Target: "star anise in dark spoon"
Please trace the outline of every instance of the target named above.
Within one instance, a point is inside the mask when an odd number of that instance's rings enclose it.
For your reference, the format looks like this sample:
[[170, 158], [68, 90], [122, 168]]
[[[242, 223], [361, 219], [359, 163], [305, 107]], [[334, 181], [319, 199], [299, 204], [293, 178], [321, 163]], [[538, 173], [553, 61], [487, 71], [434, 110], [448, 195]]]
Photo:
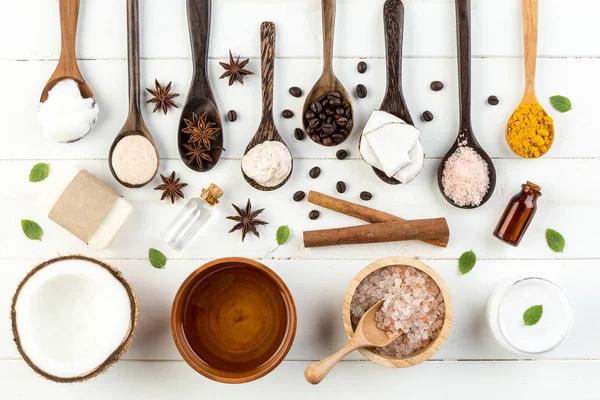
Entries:
[[184, 118], [184, 122], [186, 123], [186, 127], [181, 131], [191, 135], [187, 143], [194, 143], [199, 142], [201, 145], [209, 150], [211, 149], [211, 141], [217, 140], [215, 135], [219, 132], [219, 128], [215, 128], [215, 123], [208, 121], [208, 114], [204, 113], [199, 119], [195, 113], [192, 114], [192, 120]]
[[176, 174], [174, 170], [169, 177], [165, 177], [165, 176], [161, 174], [161, 179], [163, 184], [156, 187], [155, 186], [155, 190], [162, 190], [163, 192], [161, 197], [161, 201], [168, 197], [170, 197], [171, 202], [173, 205], [177, 197], [184, 199], [184, 193], [180, 190], [189, 185], [186, 183], [180, 183], [180, 178], [176, 178]]
[[256, 211], [252, 211], [251, 201], [248, 198], [247, 204], [245, 210], [240, 209], [239, 207], [234, 204], [232, 204], [238, 215], [236, 216], [229, 216], [226, 218], [237, 222], [237, 224], [228, 232], [231, 233], [238, 230], [242, 230], [242, 242], [243, 242], [248, 232], [252, 232], [255, 236], [260, 237], [260, 236], [256, 228], [257, 225], [266, 225], [269, 223], [264, 221], [257, 219], [257, 216], [264, 211], [264, 208]]
[[174, 103], [172, 99], [180, 95], [176, 93], [170, 93], [172, 82], [170, 82], [167, 86], [163, 88], [155, 78], [155, 90], [148, 88], [145, 89], [154, 96], [145, 103], [155, 103], [155, 106], [153, 112], [156, 112], [157, 110], [162, 108], [165, 115], [167, 114], [169, 107], [173, 107], [178, 108], [178, 106]]
[[203, 146], [197, 142], [186, 144], [182, 145], [188, 151], [185, 155], [186, 158], [188, 156], [187, 165], [191, 165], [195, 163], [201, 168], [203, 167], [205, 161], [208, 162], [212, 162], [213, 160], [210, 155], [211, 149]]
[[229, 77], [229, 87], [236, 81], [240, 82], [243, 86], [244, 82], [243, 75], [250, 75], [254, 73], [250, 71], [243, 68], [249, 63], [249, 59], [240, 62], [240, 56], [235, 60], [230, 49], [229, 54], [229, 63], [220, 62], [220, 64], [226, 71], [221, 75], [219, 79], [221, 79]]

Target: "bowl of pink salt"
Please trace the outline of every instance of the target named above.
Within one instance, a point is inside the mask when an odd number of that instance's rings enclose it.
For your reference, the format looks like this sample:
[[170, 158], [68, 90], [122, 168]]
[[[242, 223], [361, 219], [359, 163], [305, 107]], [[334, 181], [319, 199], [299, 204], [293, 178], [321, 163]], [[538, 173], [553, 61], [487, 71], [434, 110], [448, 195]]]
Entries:
[[387, 346], [378, 348], [367, 348], [359, 350], [367, 359], [385, 367], [402, 368], [418, 364], [432, 357], [442, 346], [450, 334], [453, 318], [453, 306], [447, 285], [435, 271], [421, 262], [413, 259], [400, 257], [389, 257], [372, 263], [366, 267], [353, 279], [346, 293], [343, 309], [343, 319], [346, 332], [349, 338], [353, 335], [356, 326], [365, 312], [379, 301], [384, 300], [383, 305], [376, 315], [377, 325], [392, 337], [401, 332], [400, 336]]

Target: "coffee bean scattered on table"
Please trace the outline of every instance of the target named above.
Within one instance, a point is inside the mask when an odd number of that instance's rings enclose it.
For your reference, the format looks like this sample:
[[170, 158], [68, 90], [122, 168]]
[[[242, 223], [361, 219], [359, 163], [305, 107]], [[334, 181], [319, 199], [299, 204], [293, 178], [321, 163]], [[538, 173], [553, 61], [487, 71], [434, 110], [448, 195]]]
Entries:
[[342, 143], [350, 134], [353, 128], [353, 113], [352, 108], [349, 102], [343, 100], [342, 95], [337, 92], [329, 92], [323, 96], [317, 101], [311, 103], [304, 116], [304, 121], [306, 132], [314, 142], [327, 146], [332, 146]]
[[362, 61], [360, 62], [359, 62], [357, 66], [357, 70], [360, 74], [364, 74], [367, 71], [368, 67], [366, 63], [367, 62]]
[[289, 93], [294, 97], [298, 98], [302, 96], [303, 95], [303, 91], [298, 87], [294, 87], [296, 86], [289, 88]]
[[341, 149], [336, 152], [336, 158], [339, 160], [343, 160], [347, 158], [348, 156], [348, 152], [345, 150]]
[[432, 83], [431, 81], [430, 87], [432, 91], [440, 91], [444, 88], [444, 84], [442, 82], [438, 81], [433, 81]]
[[488, 104], [495, 106], [499, 104], [499, 100], [497, 96], [496, 96], [493, 95], [488, 97]]
[[293, 111], [286, 109], [287, 110], [283, 110], [282, 115], [284, 118], [289, 119], [293, 117], [294, 115]]
[[238, 116], [236, 111], [234, 110], [230, 110], [227, 114], [227, 119], [231, 122], [235, 122], [237, 120]]
[[432, 121], [434, 118], [433, 113], [430, 111], [426, 111], [422, 114], [421, 118], [423, 121], [428, 122]]
[[360, 199], [364, 201], [369, 201], [371, 200], [373, 196], [370, 192], [366, 191], [364, 191], [360, 193]]
[[304, 131], [300, 128], [296, 128], [294, 131], [294, 137], [298, 140], [300, 141], [304, 139], [305, 135]]
[[318, 219], [320, 215], [320, 212], [316, 210], [311, 210], [309, 214], [309, 219], [314, 220]]
[[301, 191], [297, 191], [293, 196], [293, 200], [296, 202], [298, 202], [302, 201], [305, 197], [305, 192]]
[[344, 181], [338, 181], [336, 185], [336, 188], [337, 192], [341, 194], [346, 192], [347, 187]]
[[359, 98], [364, 99], [367, 95], [368, 94], [367, 89], [363, 84], [359, 84], [356, 88], [356, 96]]
[[309, 172], [309, 176], [314, 179], [318, 178], [320, 176], [321, 172], [321, 171], [320, 167], [313, 167]]

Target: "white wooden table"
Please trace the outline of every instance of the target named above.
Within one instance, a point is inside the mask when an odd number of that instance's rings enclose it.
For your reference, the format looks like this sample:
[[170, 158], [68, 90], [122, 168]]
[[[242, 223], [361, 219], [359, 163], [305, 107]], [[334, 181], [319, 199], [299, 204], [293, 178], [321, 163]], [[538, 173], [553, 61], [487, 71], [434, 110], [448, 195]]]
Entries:
[[[170, 250], [158, 234], [182, 207], [160, 202], [152, 184], [139, 190], [123, 189], [110, 175], [107, 163], [108, 148], [124, 121], [127, 110], [126, 21], [124, 0], [82, 0], [78, 48], [81, 70], [96, 95], [102, 113], [93, 133], [77, 144], [57, 145], [43, 140], [35, 113], [41, 90], [55, 66], [59, 49], [58, 0], [0, 0], [0, 73], [2, 77], [0, 171], [3, 182], [0, 213], [0, 333], [0, 399], [211, 399], [240, 398], [362, 398], [369, 395], [456, 398], [597, 398], [600, 363], [598, 292], [600, 248], [598, 244], [600, 165], [599, 79], [600, 63], [600, 4], [595, 0], [541, 0], [537, 90], [539, 98], [555, 118], [557, 139], [551, 151], [541, 160], [519, 160], [511, 153], [502, 137], [506, 121], [519, 100], [523, 89], [521, 2], [517, 0], [473, 0], [473, 122], [476, 135], [495, 161], [498, 174], [496, 193], [487, 205], [474, 211], [462, 211], [448, 205], [438, 192], [435, 176], [440, 159], [455, 138], [458, 122], [454, 5], [452, 0], [406, 0], [404, 83], [408, 105], [420, 129], [428, 158], [423, 173], [407, 187], [385, 186], [358, 157], [356, 134], [341, 147], [350, 150], [351, 160], [337, 161], [334, 148], [322, 148], [307, 140], [297, 143], [291, 132], [301, 124], [300, 117], [276, 122], [296, 159], [293, 179], [277, 193], [261, 193], [247, 186], [240, 173], [240, 158], [260, 118], [259, 23], [271, 19], [277, 26], [275, 113], [289, 107], [299, 115], [303, 101], [289, 96], [288, 87], [296, 85], [308, 92], [321, 70], [321, 16], [319, 0], [214, 0], [210, 74], [221, 112], [236, 109], [241, 118], [225, 125], [227, 151], [216, 169], [199, 175], [186, 168], [178, 158], [175, 135], [179, 112], [152, 115], [150, 106], [145, 106], [146, 121], [160, 148], [163, 174], [176, 170], [189, 185], [186, 196], [197, 195], [210, 182], [220, 183], [226, 192], [217, 215], [207, 227], [208, 233], [197, 238], [181, 254]], [[9, 331], [8, 305], [18, 281], [39, 261], [70, 252], [102, 258], [120, 269], [134, 286], [140, 301], [140, 323], [134, 343], [124, 359], [100, 377], [83, 384], [57, 385], [36, 376], [19, 357]], [[231, 255], [260, 259], [282, 276], [295, 296], [299, 319], [296, 341], [285, 362], [266, 378], [244, 386], [225, 386], [199, 376], [180, 359], [169, 332], [169, 313], [174, 294], [186, 275], [209, 259]], [[455, 324], [449, 340], [433, 360], [412, 369], [394, 370], [376, 366], [354, 355], [337, 367], [318, 388], [303, 381], [303, 370], [310, 361], [322, 358], [343, 344], [345, 336], [341, 319], [342, 296], [353, 276], [370, 261], [390, 255], [418, 257], [441, 273], [451, 289], [455, 304]], [[548, 277], [566, 290], [572, 301], [576, 318], [571, 336], [559, 348], [537, 360], [518, 360], [495, 343], [483, 322], [486, 297], [499, 281], [530, 275]], [[39, 187], [27, 181], [29, 169], [38, 161], [75, 164], [99, 176], [135, 204], [135, 213], [108, 250], [91, 250], [45, 218], [35, 208]], [[369, 205], [406, 218], [447, 216], [452, 231], [450, 247], [441, 250], [418, 242], [304, 250], [300, 233], [305, 229], [352, 225], [358, 221], [326, 211], [317, 222], [306, 217], [312, 206], [290, 200], [294, 191], [315, 189], [333, 195], [337, 179], [349, 183], [344, 199], [357, 200], [362, 189], [375, 194]], [[370, 90], [367, 99], [354, 101], [359, 128], [380, 102], [385, 88], [382, 0], [338, 0], [335, 70], [349, 90], [362, 82]], [[141, 5], [142, 85], [172, 81], [181, 106], [192, 75], [184, 0], [142, 0]], [[521, 246], [514, 250], [490, 235], [507, 201], [527, 179], [543, 186], [539, 212]], [[250, 197], [255, 207], [267, 207], [263, 215], [271, 224], [242, 245], [239, 235], [226, 234], [231, 225], [224, 217], [234, 212], [229, 203], [243, 204]], [[217, 79], [229, 50], [252, 59], [248, 67], [258, 75], [248, 77], [246, 85], [229, 87]], [[45, 230], [44, 241], [32, 243], [21, 234], [19, 220], [25, 218], [39, 221]], [[544, 232], [549, 227], [559, 230], [568, 239], [565, 254], [555, 254], [546, 247]], [[472, 248], [480, 258], [474, 271], [461, 278], [455, 262], [461, 253]], [[559, 116], [546, 101], [553, 94], [570, 96], [575, 109]], [[153, 270], [146, 258], [150, 246], [163, 250], [170, 260], [165, 270]], [[278, 248], [274, 239], [278, 225], [289, 225], [294, 233], [289, 243]], [[427, 108], [435, 114], [435, 121], [423, 124], [418, 117]], [[437, 94], [428, 88], [432, 80], [444, 81], [446, 88]], [[308, 170], [317, 165], [324, 171], [318, 180], [308, 179]], [[359, 76], [355, 64], [365, 58], [370, 71]], [[499, 96], [500, 106], [490, 107], [485, 101], [492, 94]]]

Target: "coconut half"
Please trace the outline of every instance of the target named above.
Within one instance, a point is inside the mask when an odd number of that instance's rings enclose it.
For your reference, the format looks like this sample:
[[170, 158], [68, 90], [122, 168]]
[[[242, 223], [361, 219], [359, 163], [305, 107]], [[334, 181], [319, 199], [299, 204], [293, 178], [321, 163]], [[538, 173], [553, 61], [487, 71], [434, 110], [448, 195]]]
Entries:
[[29, 366], [42, 376], [56, 382], [79, 382], [96, 376], [120, 359], [132, 341], [138, 318], [137, 300], [131, 287], [118, 270], [96, 259], [75, 255], [52, 259], [35, 267], [18, 286], [11, 305], [12, 330], [18, 350]]

